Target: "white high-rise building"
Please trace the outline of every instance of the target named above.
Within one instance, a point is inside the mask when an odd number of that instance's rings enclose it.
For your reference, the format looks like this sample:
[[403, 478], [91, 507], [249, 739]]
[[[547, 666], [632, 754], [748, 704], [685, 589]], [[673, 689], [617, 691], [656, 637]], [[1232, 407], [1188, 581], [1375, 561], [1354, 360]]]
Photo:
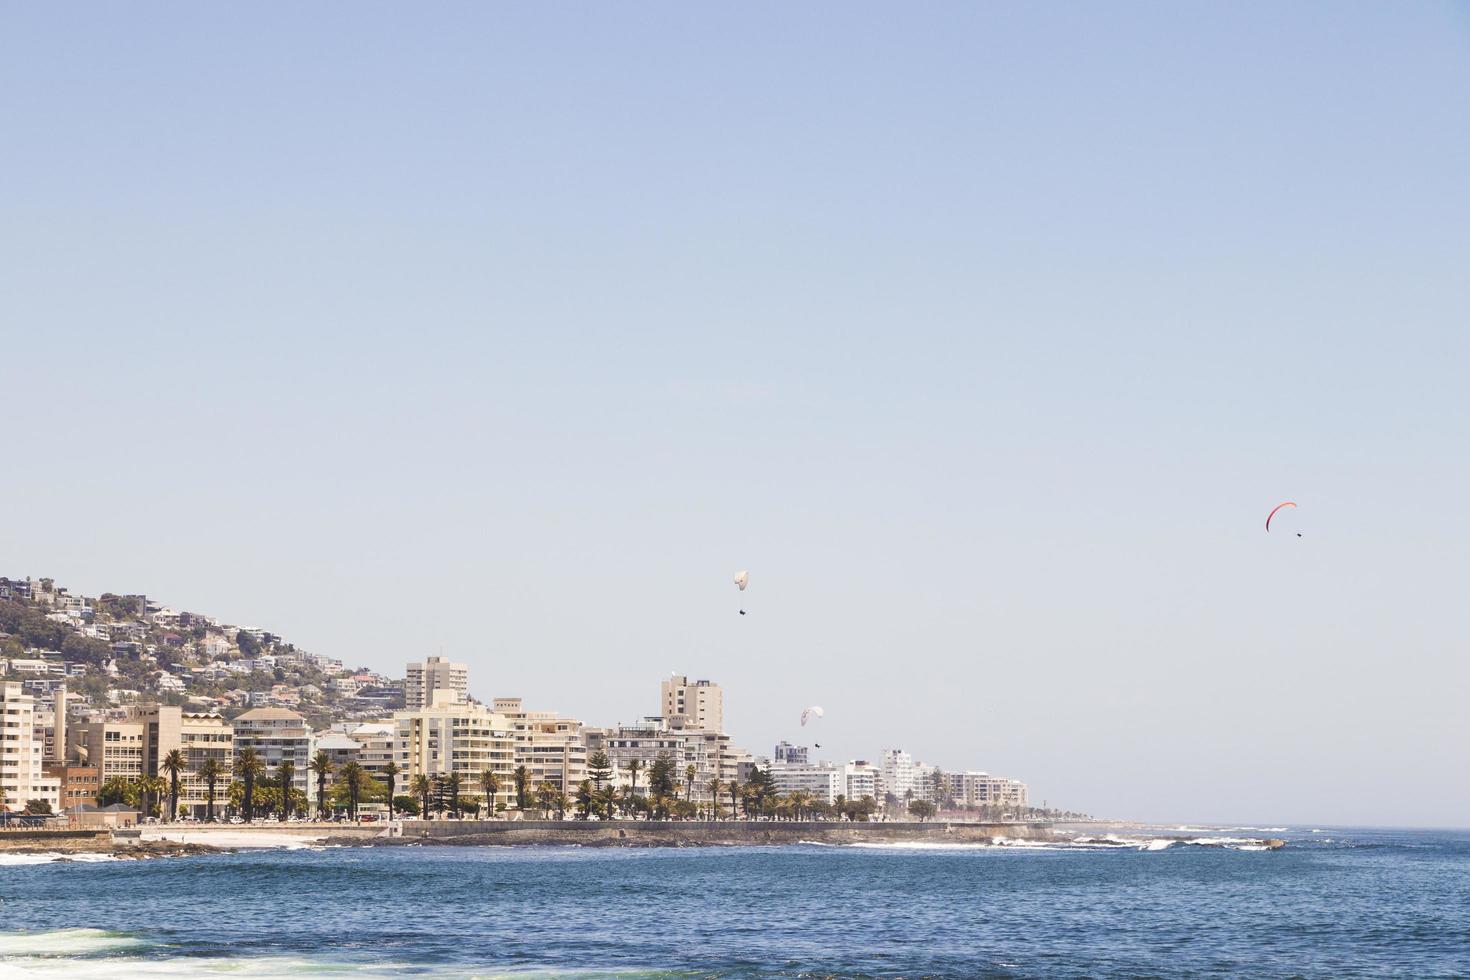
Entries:
[[[723, 730], [723, 694], [721, 686], [708, 680], [689, 681], [687, 676], [675, 675], [661, 682], [661, 716], [668, 720], [670, 724], [689, 729], [699, 729], [718, 732]], [[683, 716], [682, 724], [676, 720], [676, 716]]]
[[818, 800], [829, 804], [834, 803], [837, 796], [844, 793], [844, 779], [842, 770], [838, 767], [827, 763], [806, 764], [802, 763], [772, 764], [770, 769], [775, 789], [780, 793], [809, 792]]
[[407, 663], [405, 682], [405, 710], [413, 710], [427, 707], [434, 704], [434, 691], [448, 691], [453, 693], [455, 700], [463, 702], [468, 700], [468, 668], [465, 664], [452, 662], [441, 656], [430, 656], [423, 662]]
[[20, 682], [0, 682], [0, 788], [4, 795], [4, 808], [19, 811], [31, 800], [42, 801], [50, 805], [52, 812], [58, 812], [60, 805], [60, 780], [56, 777], [48, 777], [43, 773], [45, 738], [37, 738], [35, 728], [35, 702], [32, 696], [25, 693]]
[[845, 795], [850, 800], [857, 801], [866, 796], [881, 802], [878, 786], [881, 774], [879, 768], [861, 759], [847, 763], [844, 767]]
[[880, 803], [889, 793], [902, 802], [909, 791], [916, 789], [914, 782], [914, 762], [909, 754], [899, 749], [884, 750], [881, 761], [878, 790]]

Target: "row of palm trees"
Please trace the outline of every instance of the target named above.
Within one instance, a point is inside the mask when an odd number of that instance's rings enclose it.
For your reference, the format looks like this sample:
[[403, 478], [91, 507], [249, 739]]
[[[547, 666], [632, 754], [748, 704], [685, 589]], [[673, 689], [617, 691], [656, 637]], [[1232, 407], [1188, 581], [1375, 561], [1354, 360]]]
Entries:
[[[529, 768], [518, 765], [511, 775], [518, 810], [538, 809], [562, 817], [574, 807], [583, 819], [641, 815], [651, 819], [810, 819], [814, 817], [867, 820], [879, 807], [871, 796], [852, 801], [840, 796], [831, 805], [808, 792], [778, 793], [769, 770], [755, 770], [746, 783], [715, 778], [705, 784], [706, 799], [693, 800], [698, 770], [687, 764], [681, 774], [667, 753], [649, 762], [632, 758], [622, 765], [631, 785], [623, 789], [611, 783], [612, 766], [605, 752], [597, 751], [588, 760], [588, 774], [571, 797], [547, 780], [532, 788]], [[280, 789], [273, 802], [282, 820], [306, 808], [302, 793], [294, 788], [296, 770], [293, 761], [281, 760], [272, 777], [264, 759], [253, 746], [240, 749], [230, 769], [217, 757], [205, 758], [195, 773], [206, 785], [206, 820], [215, 820], [218, 783], [231, 774], [240, 778], [239, 810], [246, 823], [255, 818], [258, 788]], [[380, 771], [385, 780], [378, 782], [355, 760], [336, 766], [328, 752], [320, 750], [307, 766], [316, 783], [318, 816], [325, 819], [334, 808], [326, 782], [336, 772], [337, 795], [354, 821], [366, 796], [384, 789], [390, 821], [398, 814], [397, 780], [404, 770], [391, 761]], [[463, 781], [459, 772], [436, 777], [418, 773], [405, 787], [422, 814], [480, 812], [481, 800], [490, 801], [491, 814], [503, 784], [501, 774], [487, 768], [478, 775], [479, 798], [462, 803]], [[168, 793], [167, 821], [177, 816], [181, 776], [189, 772], [186, 754], [177, 749], [167, 753], [158, 766], [167, 779], [146, 776], [134, 784], [146, 814]], [[648, 792], [639, 793], [639, 775], [644, 776]]]

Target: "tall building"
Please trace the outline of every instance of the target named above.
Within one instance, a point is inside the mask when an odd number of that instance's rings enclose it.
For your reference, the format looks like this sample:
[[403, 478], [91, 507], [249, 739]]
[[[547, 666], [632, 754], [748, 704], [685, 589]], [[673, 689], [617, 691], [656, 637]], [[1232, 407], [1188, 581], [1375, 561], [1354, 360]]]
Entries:
[[277, 707], [262, 707], [248, 710], [233, 720], [233, 747], [236, 758], [245, 748], [253, 748], [265, 763], [268, 775], [273, 775], [282, 760], [290, 760], [294, 767], [292, 784], [294, 788], [304, 793], [309, 802], [315, 800], [315, 787], [309, 769], [313, 746], [313, 730], [303, 715], [291, 710]]
[[407, 663], [405, 682], [405, 710], [413, 710], [423, 708], [434, 704], [434, 691], [448, 691], [453, 693], [457, 701], [466, 701], [468, 697], [468, 668], [466, 664], [451, 662], [440, 656], [430, 656], [423, 662]]
[[808, 748], [804, 746], [796, 746], [783, 740], [775, 746], [773, 756], [773, 763], [807, 764], [808, 760]]
[[674, 724], [676, 716], [684, 716], [682, 727], [715, 731], [723, 731], [723, 695], [721, 686], [708, 680], [698, 680], [691, 683], [687, 676], [675, 675], [661, 682], [661, 715]]
[[229, 798], [228, 789], [233, 778], [233, 726], [221, 716], [211, 713], [183, 712], [179, 722], [179, 747], [186, 757], [187, 771], [180, 776], [179, 814], [202, 818], [208, 813], [208, 784], [199, 774], [207, 759], [213, 759], [222, 772], [215, 785], [215, 814], [221, 814]]
[[145, 726], [137, 720], [74, 722], [69, 727], [68, 734], [69, 756], [86, 765], [97, 767], [102, 782], [119, 777], [128, 780], [135, 780], [147, 774], [144, 767]]
[[428, 706], [396, 712], [394, 720], [401, 785], [409, 786], [416, 776], [445, 777], [454, 772], [460, 777], [460, 797], [461, 801], [484, 800], [480, 785], [481, 773], [493, 771], [499, 779], [499, 787], [491, 804], [514, 807], [515, 740], [507, 719], [482, 705], [459, 700], [453, 691], [437, 690]]
[[878, 788], [881, 774], [879, 768], [861, 760], [855, 760], [844, 765], [845, 788], [844, 793], [849, 800], [860, 800], [865, 797], [871, 797], [875, 800], [882, 801]]
[[[373, 778], [386, 783], [386, 770], [389, 762], [396, 762], [396, 730], [392, 721], [380, 722], [365, 722], [348, 729], [347, 734], [361, 746], [357, 759], [360, 766]], [[403, 795], [404, 781], [401, 776], [395, 776], [395, 795]]]
[[804, 792], [812, 794], [817, 800], [828, 803], [835, 803], [836, 796], [844, 793], [845, 781], [842, 769], [827, 763], [801, 764], [773, 764], [770, 769], [775, 790], [782, 793]]
[[55, 813], [60, 810], [60, 779], [44, 774], [44, 740], [35, 738], [35, 698], [25, 693], [21, 683], [0, 681], [0, 786], [5, 802], [1, 808], [20, 810], [31, 800], [46, 802]]
[[881, 760], [878, 786], [880, 802], [890, 794], [901, 802], [905, 800], [906, 794], [915, 789], [914, 761], [909, 754], [899, 749], [884, 750]]
[[532, 788], [548, 781], [563, 793], [571, 794], [587, 776], [587, 748], [583, 738], [581, 722], [559, 717], [553, 712], [529, 712], [524, 710], [520, 698], [495, 698], [493, 704], [494, 713], [506, 717], [515, 738], [515, 765], [528, 767]]

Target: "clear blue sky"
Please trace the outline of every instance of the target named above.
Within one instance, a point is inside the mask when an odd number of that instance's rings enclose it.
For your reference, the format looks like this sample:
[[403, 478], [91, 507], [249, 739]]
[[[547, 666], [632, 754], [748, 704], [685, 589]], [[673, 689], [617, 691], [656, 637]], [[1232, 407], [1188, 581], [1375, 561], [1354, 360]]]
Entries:
[[[606, 723], [656, 711], [657, 680], [672, 669], [725, 683], [729, 728], [752, 751], [798, 735], [799, 708], [823, 703], [822, 756], [847, 759], [899, 745], [931, 763], [1025, 777], [1038, 799], [1142, 819], [1465, 823], [1470, 555], [1470, 8], [1463, 4], [638, 5], [5, 5], [0, 8], [0, 459], [0, 574], [50, 575], [80, 591], [147, 591], [175, 605], [277, 630], [312, 649], [389, 671], [438, 649], [472, 664], [472, 689]], [[1296, 498], [1290, 534], [1263, 533], [1266, 509]], [[745, 619], [729, 577], [750, 568]]]

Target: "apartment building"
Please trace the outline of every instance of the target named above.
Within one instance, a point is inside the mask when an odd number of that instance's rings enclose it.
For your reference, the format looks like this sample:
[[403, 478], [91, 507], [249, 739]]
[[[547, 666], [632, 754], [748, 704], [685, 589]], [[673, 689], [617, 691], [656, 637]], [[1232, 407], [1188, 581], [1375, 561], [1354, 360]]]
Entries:
[[187, 770], [180, 778], [179, 814], [203, 818], [208, 812], [208, 783], [199, 773], [207, 761], [213, 759], [223, 775], [216, 780], [215, 797], [216, 814], [220, 813], [228, 798], [228, 788], [232, 779], [234, 748], [234, 726], [220, 715], [209, 712], [181, 712], [179, 720], [179, 747], [186, 758]]
[[879, 790], [880, 772], [879, 768], [863, 760], [854, 760], [843, 766], [844, 794], [849, 800], [860, 800], [867, 796], [881, 801]]
[[779, 764], [808, 764], [808, 748], [804, 746], [797, 746], [783, 740], [775, 746], [773, 754], [773, 762]]
[[583, 725], [577, 720], [558, 717], [557, 713], [543, 711], [529, 712], [524, 710], [520, 698], [496, 698], [493, 702], [493, 712], [507, 719], [515, 740], [515, 765], [528, 767], [532, 788], [547, 781], [563, 792], [571, 795], [587, 776], [587, 747], [582, 735]]
[[660, 689], [661, 717], [674, 721], [677, 715], [685, 719], [681, 727], [719, 731], [723, 731], [723, 694], [721, 686], [708, 680], [690, 681], [687, 676], [675, 675], [661, 682]]
[[1018, 780], [990, 775], [984, 772], [947, 773], [945, 779], [950, 794], [954, 799], [957, 806], [974, 808], [983, 807], [1011, 807], [1024, 808], [1029, 805], [1029, 794], [1026, 784]]
[[774, 788], [781, 793], [805, 792], [811, 794], [815, 799], [829, 804], [834, 803], [838, 795], [844, 794], [845, 786], [844, 774], [841, 768], [832, 764], [819, 762], [814, 764], [804, 763], [787, 763], [773, 764], [770, 768]]
[[60, 779], [44, 774], [44, 742], [35, 737], [35, 699], [26, 693], [19, 682], [0, 682], [0, 787], [5, 807], [19, 811], [32, 800], [46, 802], [53, 812], [60, 812]]
[[405, 710], [415, 710], [431, 706], [435, 703], [434, 692], [441, 691], [452, 692], [454, 701], [468, 701], [468, 667], [464, 664], [450, 661], [441, 656], [430, 656], [424, 662], [407, 663], [404, 692], [405, 698]]
[[235, 718], [233, 724], [233, 746], [236, 759], [245, 748], [253, 748], [265, 763], [268, 773], [273, 773], [284, 759], [291, 761], [294, 767], [292, 786], [304, 794], [309, 803], [315, 800], [315, 784], [309, 772], [309, 764], [313, 749], [313, 730], [303, 715], [289, 709], [278, 707], [258, 707], [247, 711]]
[[883, 752], [880, 763], [880, 777], [878, 783], [879, 799], [881, 803], [889, 794], [902, 802], [908, 793], [915, 790], [914, 780], [915, 776], [912, 756], [900, 749], [890, 749]]
[[68, 730], [68, 759], [99, 768], [102, 783], [117, 777], [129, 780], [135, 780], [147, 774], [144, 765], [145, 726], [137, 720], [121, 721], [88, 721], [70, 723]]
[[440, 689], [433, 692], [431, 702], [427, 707], [396, 712], [394, 716], [397, 757], [405, 787], [418, 775], [442, 778], [454, 773], [460, 776], [460, 796], [462, 800], [484, 799], [480, 786], [481, 773], [491, 770], [500, 778], [499, 788], [491, 804], [515, 807], [515, 791], [513, 775], [516, 764], [515, 738], [509, 720], [482, 705], [460, 700], [456, 691]]

